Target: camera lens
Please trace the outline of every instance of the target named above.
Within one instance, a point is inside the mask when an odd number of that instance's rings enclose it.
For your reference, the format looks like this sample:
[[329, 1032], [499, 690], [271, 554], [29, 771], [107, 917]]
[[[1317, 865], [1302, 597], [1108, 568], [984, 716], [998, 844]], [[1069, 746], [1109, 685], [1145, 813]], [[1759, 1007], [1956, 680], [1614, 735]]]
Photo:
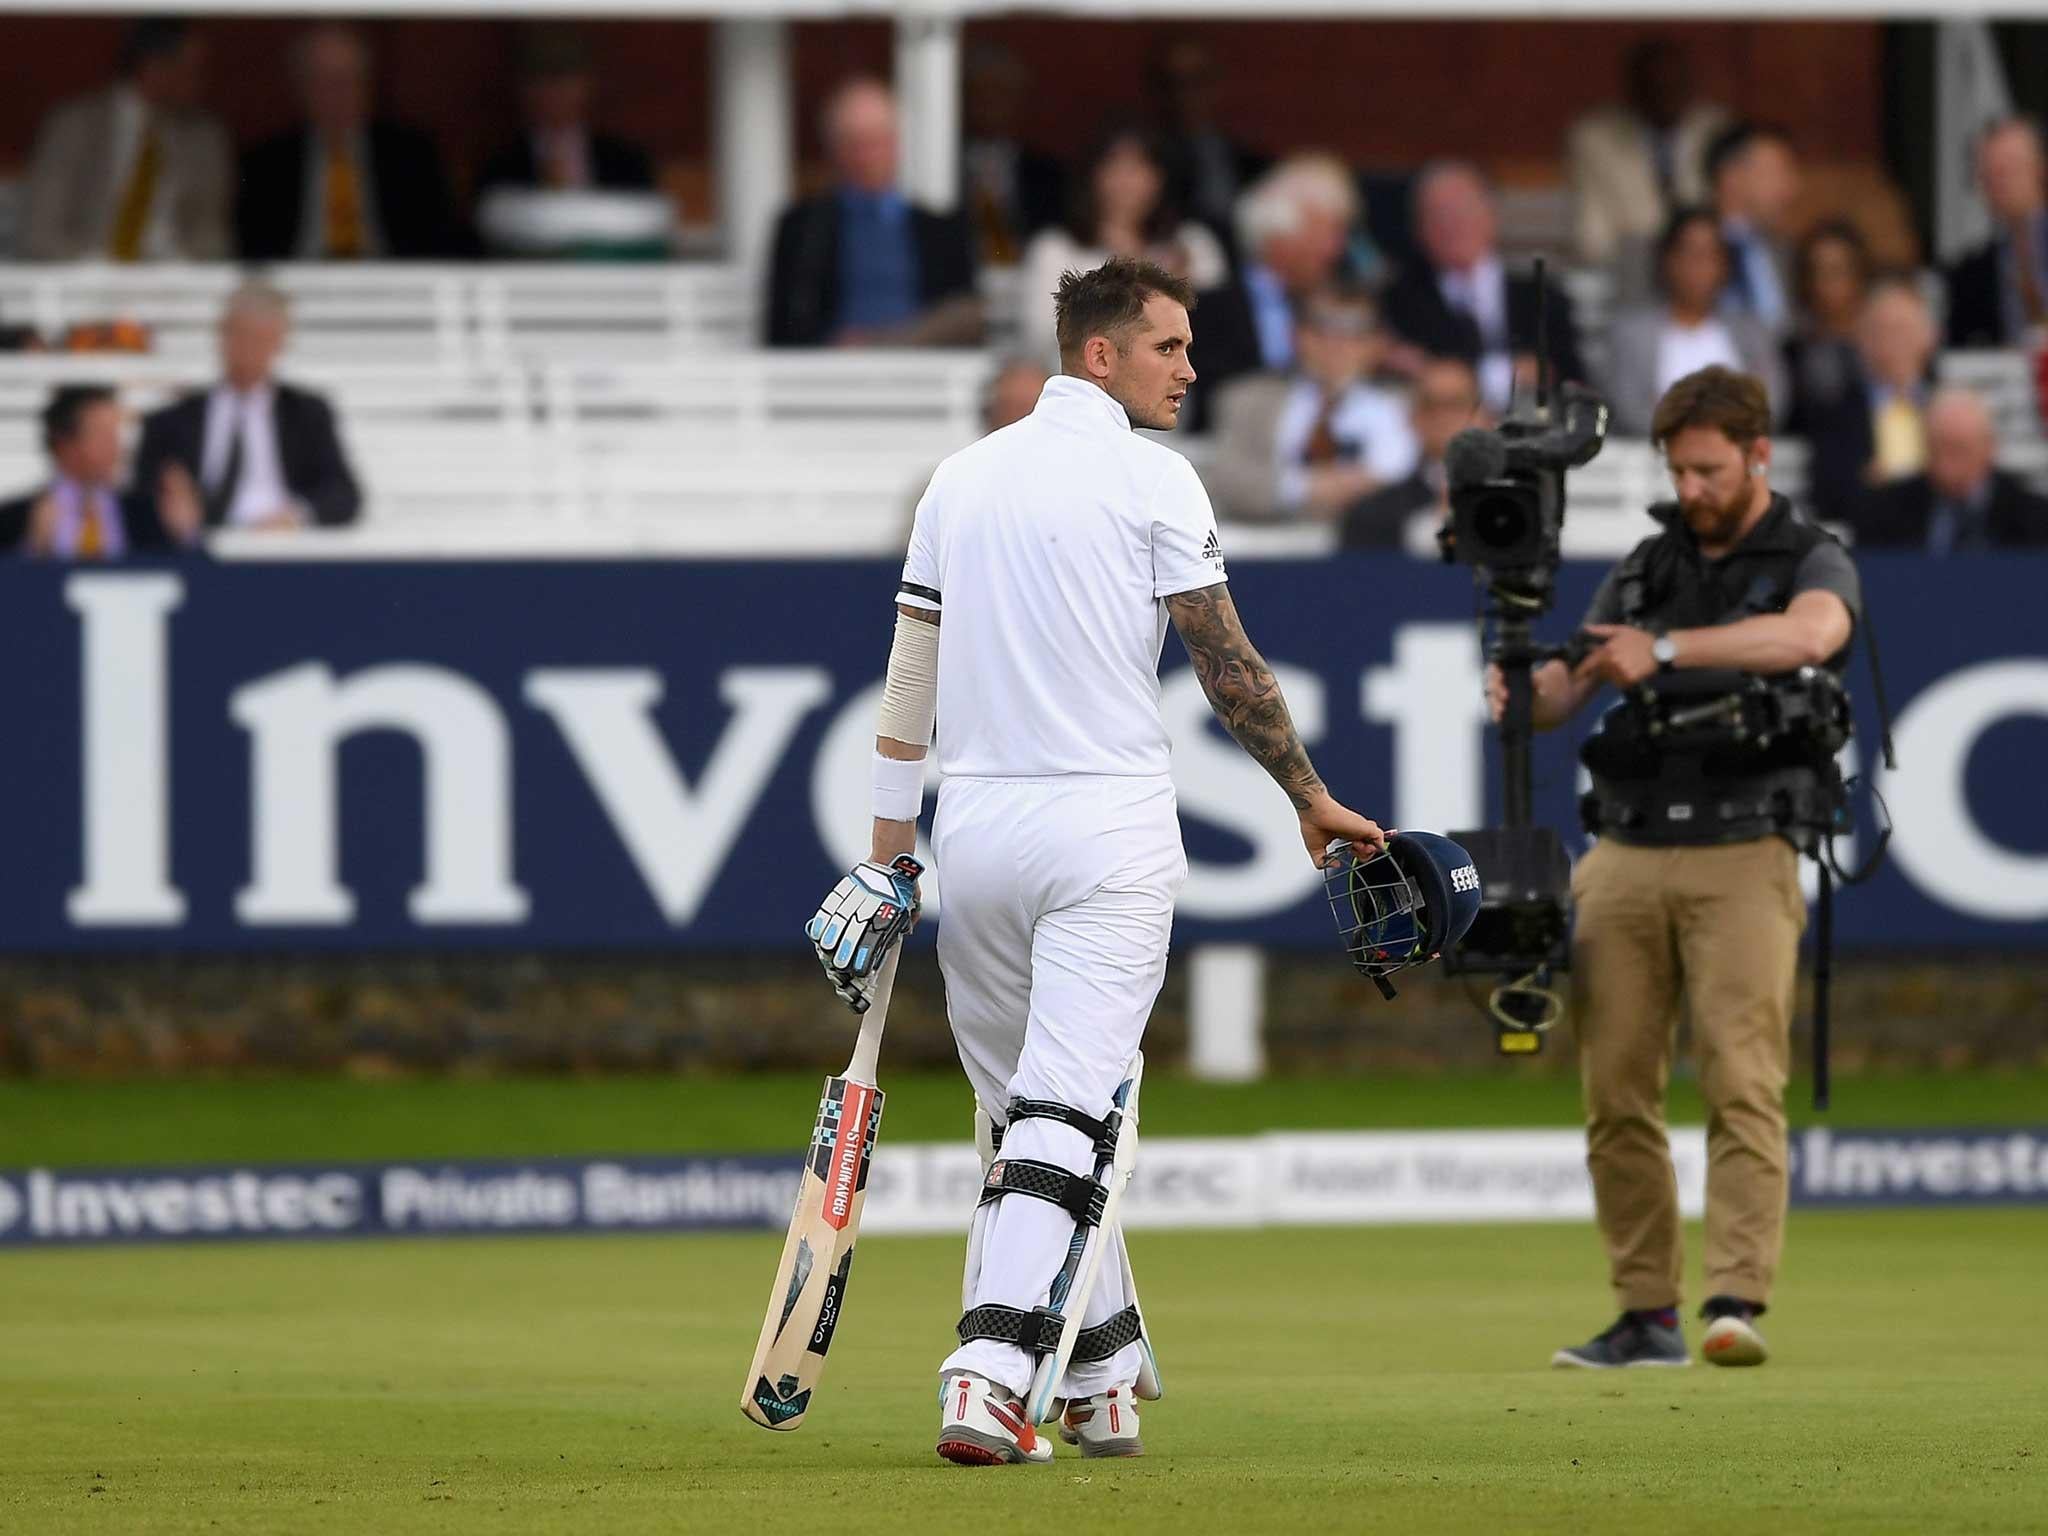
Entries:
[[1517, 545], [1528, 535], [1528, 512], [1521, 498], [1494, 493], [1478, 500], [1472, 509], [1471, 528], [1478, 541], [1490, 548], [1505, 548]]

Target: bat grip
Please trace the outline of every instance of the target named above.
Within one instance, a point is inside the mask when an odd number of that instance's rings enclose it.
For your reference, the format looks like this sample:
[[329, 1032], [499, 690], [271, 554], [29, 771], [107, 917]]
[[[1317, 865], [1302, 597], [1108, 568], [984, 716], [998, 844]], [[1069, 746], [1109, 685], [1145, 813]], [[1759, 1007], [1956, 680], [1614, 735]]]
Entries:
[[868, 1008], [862, 1015], [858, 1036], [844, 1076], [849, 1080], [872, 1084], [876, 1082], [879, 1051], [901, 952], [900, 941], [886, 957]]

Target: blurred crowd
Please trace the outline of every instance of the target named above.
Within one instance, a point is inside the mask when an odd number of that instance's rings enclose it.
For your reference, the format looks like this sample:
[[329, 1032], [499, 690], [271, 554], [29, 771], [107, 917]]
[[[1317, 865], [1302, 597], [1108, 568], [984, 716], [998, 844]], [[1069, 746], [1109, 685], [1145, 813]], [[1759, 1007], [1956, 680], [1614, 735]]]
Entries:
[[[1502, 254], [1500, 196], [1480, 166], [1449, 158], [1415, 168], [1394, 200], [1334, 155], [1305, 151], [1266, 156], [1224, 131], [1215, 112], [1218, 65], [1199, 42], [1178, 38], [1154, 55], [1142, 109], [1112, 115], [1073, 165], [1026, 143], [1016, 125], [1031, 82], [1002, 49], [968, 50], [959, 207], [923, 208], [900, 189], [897, 104], [880, 80], [844, 80], [815, 113], [830, 184], [781, 213], [770, 250], [763, 340], [782, 347], [971, 346], [986, 340], [983, 270], [1016, 268], [1018, 352], [989, 391], [991, 427], [1028, 410], [1053, 355], [1051, 297], [1060, 272], [1141, 253], [1186, 276], [1199, 291], [1190, 431], [1208, 439], [1197, 460], [1226, 518], [1331, 523], [1349, 546], [1399, 545], [1412, 521], [1444, 507], [1443, 445], [1460, 428], [1498, 418], [1533, 381], [1538, 334], [1547, 337], [1555, 378], [1601, 389], [1618, 435], [1644, 437], [1656, 398], [1673, 379], [1718, 362], [1763, 379], [1781, 432], [1806, 442], [1810, 507], [1863, 544], [1945, 553], [2048, 542], [2048, 503], [1998, 465], [2005, 454], [1991, 402], [1941, 377], [1943, 348], [2036, 350], [2048, 296], [2048, 163], [2039, 126], [2017, 116], [1990, 124], [1976, 145], [1979, 186], [1996, 233], [1941, 273], [1881, 270], [1852, 217], [1801, 221], [1801, 147], [1783, 130], [1700, 99], [1682, 46], [1653, 39], [1631, 53], [1617, 102], [1579, 120], [1563, 145], [1575, 265], [1605, 270], [1613, 305], [1591, 335], [1561, 284], [1544, 287]], [[158, 18], [132, 28], [107, 88], [51, 110], [33, 153], [23, 245], [37, 259], [324, 261], [463, 256], [484, 249], [425, 135], [373, 113], [371, 58], [359, 34], [338, 23], [310, 27], [291, 55], [302, 121], [238, 154], [203, 105], [203, 40], [180, 21]], [[128, 503], [106, 482], [93, 448], [105, 393], [60, 393], [45, 421], [53, 485], [0, 511], [0, 544], [79, 554], [190, 538], [204, 524], [282, 526], [349, 521], [358, 501], [325, 404], [269, 376], [288, 321], [277, 293], [255, 284], [237, 294], [222, 322], [222, 381], [148, 422]], [[526, 33], [520, 55], [521, 135], [490, 157], [480, 188], [650, 193], [656, 180], [646, 151], [595, 128], [602, 93], [576, 33], [550, 25]], [[252, 327], [276, 338], [260, 367], [236, 361]]]

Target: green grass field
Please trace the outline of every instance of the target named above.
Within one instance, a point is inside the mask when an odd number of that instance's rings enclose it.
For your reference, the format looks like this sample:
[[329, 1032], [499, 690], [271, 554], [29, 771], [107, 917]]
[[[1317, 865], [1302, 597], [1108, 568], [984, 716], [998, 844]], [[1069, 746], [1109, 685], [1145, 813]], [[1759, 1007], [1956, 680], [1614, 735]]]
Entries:
[[[959, 1303], [956, 1241], [873, 1237], [863, 1242], [819, 1405], [803, 1431], [775, 1436], [742, 1420], [736, 1400], [775, 1262], [779, 1235], [348, 1242], [0, 1253], [0, 1532], [378, 1533], [887, 1531], [1456, 1532], [2041, 1532], [2048, 1527], [2048, 1303], [2040, 1210], [1796, 1214], [1783, 1286], [1767, 1324], [1776, 1358], [1760, 1371], [1553, 1373], [1547, 1356], [1609, 1320], [1593, 1234], [1558, 1226], [1135, 1235], [1131, 1241], [1170, 1392], [1147, 1416], [1145, 1460], [978, 1471], [933, 1459], [936, 1375]], [[778, 1077], [734, 1082], [0, 1085], [0, 1163], [468, 1154], [778, 1145], [802, 1134], [815, 1081]], [[1542, 1124], [1573, 1118], [1571, 1085], [1511, 1079], [1197, 1087], [1161, 1075], [1148, 1086], [1148, 1127], [1175, 1134], [1287, 1124]], [[2047, 1096], [2038, 1077], [1844, 1083], [1842, 1124], [2038, 1123]], [[957, 1132], [959, 1088], [938, 1078], [893, 1085], [884, 1138]]]

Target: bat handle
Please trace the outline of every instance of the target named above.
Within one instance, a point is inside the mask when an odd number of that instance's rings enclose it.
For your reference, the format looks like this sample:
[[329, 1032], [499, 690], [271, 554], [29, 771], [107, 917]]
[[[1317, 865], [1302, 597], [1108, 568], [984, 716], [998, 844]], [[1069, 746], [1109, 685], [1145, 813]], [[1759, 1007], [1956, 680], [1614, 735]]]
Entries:
[[879, 1051], [901, 952], [900, 941], [886, 957], [868, 1009], [862, 1014], [860, 1027], [852, 1055], [844, 1075], [849, 1080], [872, 1084], [876, 1082]]

